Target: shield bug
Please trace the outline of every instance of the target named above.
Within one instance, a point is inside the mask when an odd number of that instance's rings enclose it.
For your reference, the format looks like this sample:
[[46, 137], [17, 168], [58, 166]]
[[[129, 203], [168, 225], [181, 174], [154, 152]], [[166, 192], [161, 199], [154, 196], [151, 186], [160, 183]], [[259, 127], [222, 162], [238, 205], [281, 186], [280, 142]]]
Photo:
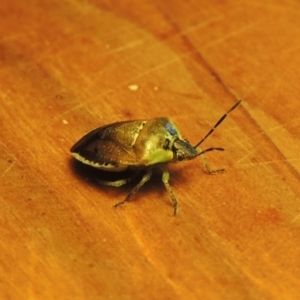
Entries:
[[241, 100], [234, 104], [232, 108], [227, 111], [202, 139], [193, 147], [187, 140], [183, 138], [178, 128], [172, 120], [166, 117], [162, 117], [146, 120], [138, 120], [118, 122], [97, 128], [88, 133], [79, 140], [70, 150], [74, 157], [83, 163], [102, 170], [110, 172], [120, 172], [129, 169], [135, 171], [131, 177], [115, 181], [105, 181], [99, 180], [100, 183], [113, 186], [122, 186], [134, 178], [143, 170], [144, 174], [139, 182], [127, 196], [124, 200], [114, 205], [114, 207], [127, 203], [132, 196], [151, 178], [153, 168], [159, 168], [162, 173], [162, 180], [172, 200], [175, 215], [177, 214], [178, 206], [178, 202], [169, 183], [169, 173], [167, 169], [167, 164], [185, 160], [190, 160], [195, 158], [201, 156], [207, 172], [211, 174], [215, 174], [224, 171], [224, 169], [212, 170], [207, 162], [205, 158], [204, 153], [215, 150], [223, 151], [225, 149], [214, 147], [203, 150], [199, 147], [213, 132], [218, 127], [231, 111], [232, 111], [240, 104]]

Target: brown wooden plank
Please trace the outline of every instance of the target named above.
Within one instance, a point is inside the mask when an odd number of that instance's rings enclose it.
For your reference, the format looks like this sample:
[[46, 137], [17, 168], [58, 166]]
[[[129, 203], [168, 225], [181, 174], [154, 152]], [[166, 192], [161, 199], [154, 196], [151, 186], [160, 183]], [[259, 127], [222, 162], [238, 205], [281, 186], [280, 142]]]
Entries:
[[[1, 124], [0, 163], [0, 237], [0, 296], [4, 299], [298, 299], [300, 291], [300, 246], [299, 121], [300, 37], [299, 2], [290, 0], [255, 2], [186, 0], [182, 1], [49, 1], [15, 1], [3, 0], [0, 9], [0, 120]], [[118, 188], [97, 186], [90, 181], [96, 173], [75, 163], [69, 152], [70, 147], [85, 133], [93, 128], [117, 121], [167, 116], [173, 119], [193, 144], [199, 141], [222, 115], [241, 97], [243, 102], [205, 143], [205, 147], [224, 147], [227, 151], [208, 153], [207, 158], [213, 167], [226, 167], [226, 173], [215, 176], [206, 175], [200, 159], [170, 166], [171, 184], [179, 201], [179, 215], [173, 218], [171, 202], [158, 175], [139, 192], [126, 206], [113, 209], [112, 205], [124, 198], [133, 185]]]

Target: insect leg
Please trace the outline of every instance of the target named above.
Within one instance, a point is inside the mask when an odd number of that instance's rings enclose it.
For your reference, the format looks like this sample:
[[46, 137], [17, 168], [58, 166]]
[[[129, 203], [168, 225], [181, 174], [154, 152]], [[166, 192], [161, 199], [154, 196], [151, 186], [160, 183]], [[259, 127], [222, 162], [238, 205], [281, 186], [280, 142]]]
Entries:
[[136, 185], [123, 201], [120, 202], [115, 204], [114, 207], [118, 207], [119, 205], [123, 205], [127, 203], [134, 194], [151, 178], [152, 174], [152, 170], [150, 169], [148, 169], [146, 174], [142, 177], [141, 181]]
[[96, 180], [99, 184], [106, 185], [110, 186], [119, 187], [123, 185], [124, 185], [129, 182], [136, 177], [139, 173], [140, 172], [135, 172], [133, 175], [125, 179], [121, 179], [116, 181], [107, 181], [101, 180], [97, 178], [96, 179]]
[[[199, 156], [200, 156], [202, 160], [204, 165], [207, 172], [207, 173], [215, 175], [215, 174], [220, 173], [225, 171], [225, 169], [224, 168], [216, 169], [211, 169], [210, 165], [208, 163], [204, 154], [206, 152], [208, 152], [216, 149], [212, 148], [210, 148], [203, 151], [198, 147], [199, 151], [200, 149]], [[219, 149], [218, 147], [219, 151], [221, 148]]]
[[200, 151], [198, 155], [201, 157], [203, 163], [207, 173], [214, 175], [225, 171], [225, 169], [224, 168], [213, 170], [208, 163], [204, 154], [206, 152], [212, 151], [215, 150], [223, 151], [225, 149], [221, 148], [209, 148], [203, 151], [198, 147], [198, 148]]
[[178, 211], [178, 202], [169, 183], [169, 177], [170, 179], [169, 172], [166, 170], [164, 170], [162, 176], [162, 180], [171, 198], [173, 204], [174, 210], [173, 214], [176, 215]]
[[209, 148], [203, 151], [201, 149], [199, 146], [212, 134], [215, 130], [224, 120], [241, 102], [243, 100], [239, 100], [222, 116], [219, 120], [210, 130], [202, 140], [197, 143], [194, 147], [196, 150], [198, 147], [198, 155], [202, 157], [201, 158], [205, 166], [206, 170], [209, 174], [216, 174], [224, 171], [225, 170], [224, 168], [213, 170], [210, 167], [204, 155], [205, 152], [213, 151], [214, 150], [218, 150], [222, 151], [225, 149], [221, 148]]

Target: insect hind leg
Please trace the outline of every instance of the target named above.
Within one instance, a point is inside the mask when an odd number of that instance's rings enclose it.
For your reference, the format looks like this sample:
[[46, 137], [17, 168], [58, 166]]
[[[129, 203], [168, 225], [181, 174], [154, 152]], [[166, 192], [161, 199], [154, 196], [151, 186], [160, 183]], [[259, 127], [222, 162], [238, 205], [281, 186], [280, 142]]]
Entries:
[[125, 205], [136, 192], [148, 181], [149, 181], [152, 175], [152, 170], [150, 169], [149, 168], [140, 181], [132, 190], [123, 201], [120, 202], [115, 204], [113, 207], [117, 207], [121, 205]]
[[127, 178], [114, 181], [109, 181], [101, 180], [97, 178], [95, 179], [99, 184], [106, 185], [110, 186], [119, 187], [128, 183], [134, 179], [139, 173], [139, 171], [137, 171], [131, 176], [130, 176]]

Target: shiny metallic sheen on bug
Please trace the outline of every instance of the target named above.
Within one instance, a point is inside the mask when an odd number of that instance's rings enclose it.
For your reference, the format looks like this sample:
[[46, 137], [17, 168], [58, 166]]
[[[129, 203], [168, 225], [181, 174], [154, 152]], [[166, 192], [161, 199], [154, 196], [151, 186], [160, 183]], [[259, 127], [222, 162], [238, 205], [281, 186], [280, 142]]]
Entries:
[[115, 207], [127, 203], [132, 196], [151, 178], [153, 168], [159, 168], [162, 172], [162, 180], [171, 198], [174, 209], [174, 215], [176, 215], [178, 210], [178, 202], [169, 183], [169, 174], [166, 164], [184, 160], [190, 160], [201, 155], [207, 172], [213, 174], [223, 171], [225, 169], [211, 170], [203, 154], [209, 151], [216, 150], [223, 151], [223, 148], [209, 148], [203, 151], [201, 150], [200, 146], [204, 141], [226, 117], [226, 116], [240, 104], [240, 100], [225, 114], [222, 117], [200, 142], [193, 146], [186, 140], [182, 136], [179, 129], [171, 119], [165, 117], [161, 117], [147, 120], [138, 120], [118, 122], [97, 128], [88, 133], [79, 140], [70, 150], [72, 154], [75, 158], [83, 163], [102, 170], [113, 172], [120, 172], [129, 169], [136, 171], [132, 177], [115, 181], [107, 181], [99, 180], [100, 183], [113, 186], [120, 186], [127, 183], [138, 175], [139, 171], [144, 170], [146, 171], [139, 183], [133, 189], [123, 201], [116, 204]]

